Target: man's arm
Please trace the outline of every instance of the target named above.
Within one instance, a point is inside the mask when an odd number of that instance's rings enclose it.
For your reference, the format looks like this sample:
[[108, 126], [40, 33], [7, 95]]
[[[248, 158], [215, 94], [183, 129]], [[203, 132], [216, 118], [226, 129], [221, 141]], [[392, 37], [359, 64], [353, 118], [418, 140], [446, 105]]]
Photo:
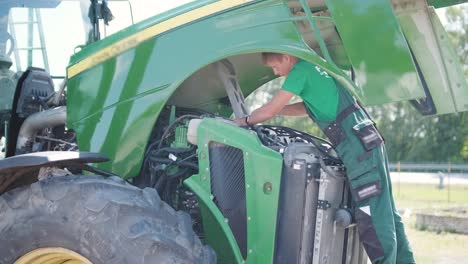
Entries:
[[303, 102], [297, 102], [299, 103], [290, 104], [285, 106], [279, 113], [279, 115], [288, 116], [306, 116], [308, 115]]
[[[280, 90], [273, 96], [272, 100], [267, 103], [261, 107], [252, 112], [249, 119], [249, 124], [251, 125], [259, 123], [270, 119], [277, 115], [286, 105], [289, 101], [294, 95], [293, 93], [284, 90]], [[239, 118], [234, 120], [237, 124], [242, 125], [247, 125], [245, 122], [245, 118]]]

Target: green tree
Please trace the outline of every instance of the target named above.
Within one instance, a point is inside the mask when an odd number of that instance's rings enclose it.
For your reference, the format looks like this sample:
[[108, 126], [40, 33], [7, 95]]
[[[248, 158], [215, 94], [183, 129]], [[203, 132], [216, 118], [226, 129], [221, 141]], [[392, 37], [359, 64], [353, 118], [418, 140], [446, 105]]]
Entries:
[[373, 107], [369, 109], [377, 124], [377, 126], [385, 139], [390, 162], [445, 162], [449, 161], [456, 162], [464, 162], [468, 160], [468, 142], [467, 138], [468, 132], [468, 117], [467, 113], [450, 114], [430, 117], [423, 117], [406, 102], [399, 102], [399, 103], [384, 105], [386, 106]]
[[390, 161], [400, 161], [411, 160], [413, 155], [419, 151], [420, 142], [424, 136], [424, 128], [421, 123], [424, 121], [421, 115], [415, 112], [410, 105], [404, 102], [399, 102], [380, 106], [372, 107], [368, 109], [371, 115], [376, 123], [379, 130], [382, 134], [386, 143], [388, 155]]

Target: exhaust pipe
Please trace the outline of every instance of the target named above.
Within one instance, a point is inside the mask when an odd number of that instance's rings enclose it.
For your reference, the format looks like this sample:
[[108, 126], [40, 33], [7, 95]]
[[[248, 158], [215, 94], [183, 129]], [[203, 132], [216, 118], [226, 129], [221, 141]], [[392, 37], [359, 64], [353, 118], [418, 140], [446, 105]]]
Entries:
[[53, 127], [61, 125], [65, 125], [66, 121], [66, 105], [58, 107], [35, 113], [29, 116], [23, 123], [20, 129], [17, 141], [15, 153], [16, 155], [21, 154], [28, 153], [32, 151], [32, 146], [35, 134], [39, 131], [46, 128]]

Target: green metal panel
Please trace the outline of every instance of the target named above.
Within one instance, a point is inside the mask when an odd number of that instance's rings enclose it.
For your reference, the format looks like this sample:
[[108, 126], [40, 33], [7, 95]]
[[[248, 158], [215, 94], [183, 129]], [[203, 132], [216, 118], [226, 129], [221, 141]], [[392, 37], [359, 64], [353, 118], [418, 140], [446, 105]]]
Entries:
[[[184, 182], [199, 195], [205, 206], [212, 211], [215, 217], [209, 217], [217, 220], [216, 226], [224, 232], [216, 234], [206, 234], [206, 242], [218, 250], [217, 253], [223, 255], [235, 255], [238, 264], [242, 258], [237, 244], [233, 247], [232, 243], [236, 243], [232, 233], [222, 217], [218, 214], [218, 210], [212, 201], [206, 198], [211, 196], [209, 153], [208, 149], [210, 142], [217, 142], [243, 150], [244, 156], [247, 220], [247, 256], [246, 263], [273, 263], [276, 229], [277, 213], [283, 160], [281, 155], [277, 152], [263, 146], [254, 132], [214, 119], [204, 119], [200, 124], [197, 131], [199, 164], [199, 175], [193, 176]], [[229, 240], [230, 247], [222, 249], [222, 245], [226, 245]], [[271, 190], [266, 190], [265, 186], [271, 186]], [[228, 250], [232, 252], [222, 252]], [[219, 260], [220, 264], [224, 262]], [[216, 244], [221, 241], [220, 245]]]
[[429, 6], [433, 6], [436, 8], [446, 7], [448, 6], [460, 4], [468, 2], [467, 0], [429, 0], [427, 1]]
[[215, 250], [218, 263], [242, 263], [243, 259], [241, 253], [234, 236], [229, 226], [224, 217], [216, 205], [212, 200], [210, 191], [206, 191], [206, 182], [205, 178], [200, 181], [201, 175], [195, 175], [185, 181], [185, 184], [198, 196], [198, 202], [203, 219], [203, 223], [205, 235], [204, 243], [210, 245]]
[[410, 4], [396, 5], [394, 7], [404, 33], [416, 59], [435, 106], [437, 114], [443, 114], [464, 111], [468, 110], [468, 86], [461, 66], [453, 48], [450, 44], [448, 37], [435, 12], [434, 9], [427, 7], [425, 0], [414, 1]]
[[431, 94], [438, 113], [454, 112], [455, 108], [452, 100], [446, 100], [452, 98], [448, 84], [444, 67], [435, 36], [432, 35], [431, 23], [428, 16], [425, 1], [418, 1], [423, 4], [416, 5], [416, 0], [410, 7], [400, 11], [399, 6], [395, 9], [403, 31], [417, 61], [424, 79]]
[[[468, 83], [458, 56], [450, 42], [449, 38], [434, 9], [429, 9], [429, 16], [436, 34], [439, 47], [445, 67], [448, 81], [450, 85], [451, 95], [455, 104], [455, 109], [457, 112], [468, 111]], [[447, 104], [450, 101], [446, 100]]]
[[424, 93], [404, 37], [388, 0], [326, 0], [327, 4], [338, 29], [346, 51], [355, 71], [357, 84], [361, 89], [361, 98], [365, 104], [380, 104], [423, 97]]
[[[185, 79], [204, 66], [226, 57], [253, 52], [268, 51], [284, 52], [303, 58], [319, 65], [352, 89], [352, 84], [343, 72], [336, 70], [314, 53], [304, 44], [295, 24], [291, 19], [290, 11], [282, 0], [258, 2], [186, 25], [146, 41], [75, 75], [68, 82], [68, 92], [67, 125], [76, 131], [80, 149], [105, 153], [112, 161], [98, 166], [112, 171], [127, 179], [138, 174], [149, 135], [161, 109], [168, 99]], [[160, 23], [161, 17], [155, 17], [123, 32], [118, 36], [94, 45], [73, 57], [72, 65], [84, 59], [100, 49], [109, 46], [111, 42], [137, 32], [145, 26]], [[258, 83], [264, 76], [265, 66], [258, 71], [263, 75], [257, 75], [255, 71], [247, 79], [251, 80], [257, 78], [258, 82], [240, 80], [241, 83]], [[254, 90], [256, 87], [242, 87], [245, 93]], [[203, 94], [203, 87], [196, 87], [199, 91]]]

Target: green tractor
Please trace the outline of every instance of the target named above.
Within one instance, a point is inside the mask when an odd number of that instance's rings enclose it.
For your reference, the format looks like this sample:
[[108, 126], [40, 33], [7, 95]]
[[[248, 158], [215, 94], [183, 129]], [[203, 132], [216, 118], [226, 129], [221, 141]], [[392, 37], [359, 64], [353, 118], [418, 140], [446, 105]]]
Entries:
[[[423, 116], [468, 111], [468, 88], [465, 76], [434, 9], [466, 1], [406, 0], [251, 0], [193, 1], [104, 37], [108, 22], [112, 24], [112, 5], [121, 1], [82, 0], [78, 5], [83, 11], [77, 15], [85, 19], [86, 38], [71, 57], [62, 82], [45, 67], [11, 70], [13, 53], [17, 66], [19, 45], [12, 28], [12, 11], [19, 8], [56, 8], [70, 1], [50, 0], [5, 0], [0, 8], [0, 113], [2, 145], [5, 157], [0, 163], [0, 263], [279, 263], [328, 263], [359, 264], [368, 262], [353, 219], [353, 205], [343, 164], [328, 141], [288, 127], [264, 125], [245, 128], [235, 125], [230, 118], [247, 116], [248, 108], [244, 99], [262, 85], [277, 77], [262, 63], [261, 52], [275, 52], [293, 55], [317, 65], [348, 89], [366, 106], [408, 100]], [[61, 12], [55, 16], [65, 19], [73, 14]], [[61, 20], [68, 28], [76, 24]], [[71, 35], [55, 41], [65, 42]], [[6, 29], [10, 16], [10, 30]]]

